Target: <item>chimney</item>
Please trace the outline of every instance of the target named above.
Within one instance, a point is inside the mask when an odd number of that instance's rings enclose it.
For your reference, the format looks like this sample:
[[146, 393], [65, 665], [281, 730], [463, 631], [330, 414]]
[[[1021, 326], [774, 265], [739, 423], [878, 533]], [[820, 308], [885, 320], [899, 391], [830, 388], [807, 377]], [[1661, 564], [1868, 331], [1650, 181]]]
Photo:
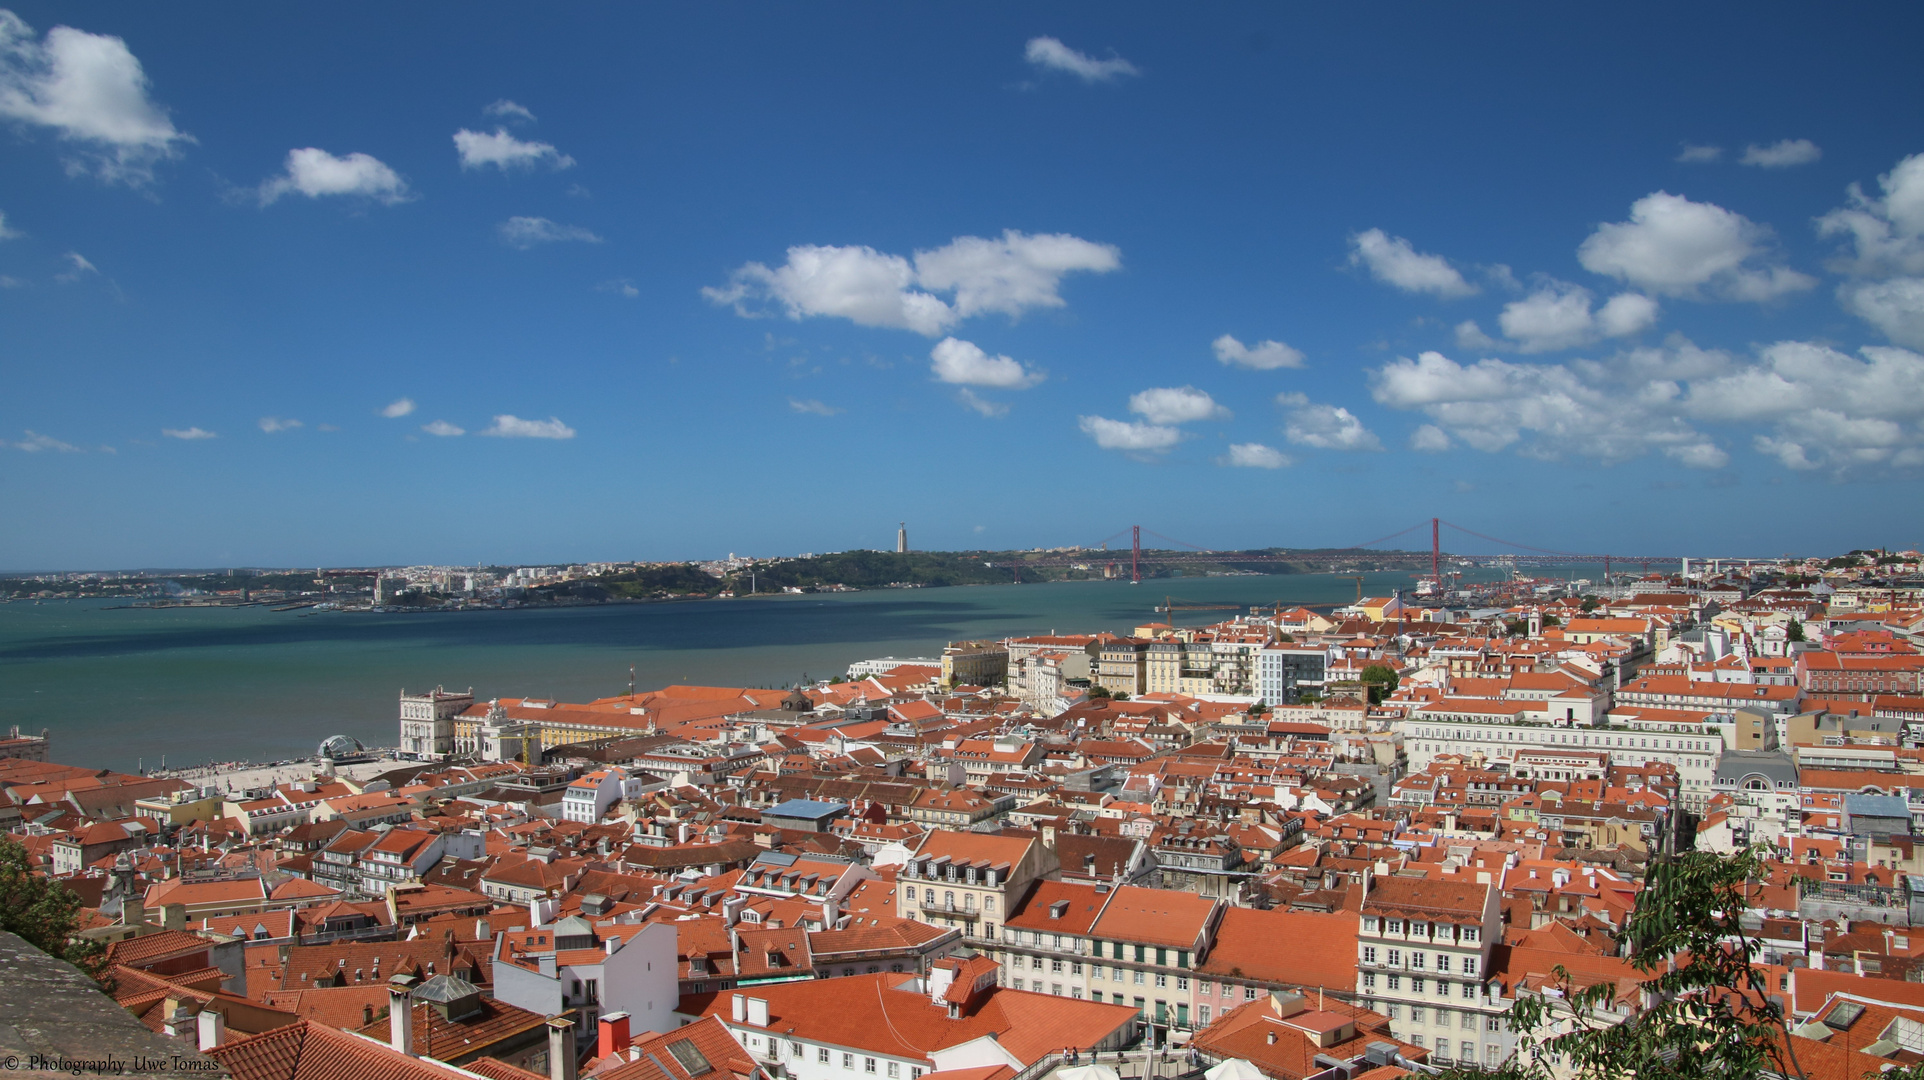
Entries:
[[210, 1008], [200, 1012], [197, 1020], [198, 1036], [198, 1049], [204, 1052], [224, 1044], [227, 1040], [224, 1015]]
[[745, 1023], [746, 1015], [746, 998], [741, 992], [735, 992], [731, 998], [731, 1017], [734, 1023]]
[[163, 1032], [170, 1037], [186, 1040], [195, 1038], [196, 1022], [196, 1015], [189, 1002], [169, 998], [170, 1008], [163, 1025]]
[[769, 1023], [769, 1013], [767, 999], [749, 998], [746, 1004], [748, 1023], [760, 1027], [767, 1027]]
[[548, 1033], [548, 1066], [549, 1080], [576, 1080], [577, 1068], [575, 1040], [573, 1030], [573, 1022], [563, 1017], [556, 1017], [547, 1021]]
[[175, 903], [163, 905], [162, 910], [162, 928], [166, 930], [184, 931], [186, 924], [186, 913], [184, 904]]
[[597, 1056], [603, 1058], [618, 1054], [630, 1045], [629, 1022], [629, 1014], [623, 1010], [602, 1015], [599, 1021], [599, 1038], [597, 1048]]
[[475, 926], [475, 941], [492, 941], [494, 937], [489, 920], [485, 919], [477, 919]]
[[411, 1020], [411, 988], [416, 979], [407, 975], [396, 975], [389, 979], [389, 997], [390, 1043], [393, 1049], [409, 1056], [414, 1056], [413, 1035]]
[[137, 892], [124, 898], [121, 913], [121, 923], [126, 926], [135, 927], [144, 927], [146, 918], [143, 895]]

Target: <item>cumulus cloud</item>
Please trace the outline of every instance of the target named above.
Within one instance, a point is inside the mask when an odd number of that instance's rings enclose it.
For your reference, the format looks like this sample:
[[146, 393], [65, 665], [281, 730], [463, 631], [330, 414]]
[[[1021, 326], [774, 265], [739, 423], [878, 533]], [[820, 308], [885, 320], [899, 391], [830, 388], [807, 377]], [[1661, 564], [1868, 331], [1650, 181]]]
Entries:
[[1484, 332], [1475, 320], [1465, 320], [1454, 327], [1454, 335], [1457, 343], [1460, 347], [1479, 350], [1497, 348], [1501, 343]]
[[1786, 139], [1767, 146], [1752, 144], [1748, 145], [1738, 162], [1743, 165], [1771, 168], [1782, 168], [1811, 163], [1821, 159], [1821, 149], [1808, 139]]
[[984, 398], [966, 387], [957, 392], [956, 399], [960, 404], [986, 418], [999, 418], [1008, 414], [1010, 408], [1007, 404]]
[[28, 429], [23, 432], [24, 438], [11, 444], [17, 449], [31, 453], [36, 453], [50, 451], [66, 453], [82, 452], [79, 447], [55, 438]]
[[205, 430], [197, 426], [193, 426], [183, 429], [170, 428], [162, 430], [163, 436], [188, 441], [192, 441], [212, 439], [217, 437], [216, 433]]
[[195, 140], [175, 128], [165, 108], [152, 101], [144, 68], [121, 38], [57, 26], [38, 39], [31, 27], [12, 12], [0, 9], [0, 117], [50, 130], [72, 151], [66, 165], [70, 174], [93, 174], [104, 181], [139, 186], [152, 180], [154, 164], [179, 155], [181, 146]]
[[504, 128], [498, 127], [491, 133], [460, 129], [452, 136], [463, 169], [479, 169], [492, 165], [504, 171], [544, 164], [556, 170], [572, 167], [575, 163], [573, 158], [560, 152], [550, 143], [517, 139]]
[[1224, 334], [1211, 343], [1218, 362], [1259, 370], [1302, 367], [1305, 361], [1304, 353], [1284, 343], [1272, 340], [1265, 340], [1248, 347], [1231, 335]]
[[518, 249], [526, 250], [544, 243], [569, 242], [602, 243], [602, 238], [586, 228], [560, 224], [544, 217], [514, 216], [497, 226], [497, 232], [503, 242]]
[[1062, 277], [1075, 272], [1107, 273], [1120, 267], [1120, 253], [1114, 246], [1094, 243], [1065, 234], [1025, 234], [1011, 229], [998, 238], [960, 237], [940, 248], [916, 252], [912, 259], [862, 246], [804, 245], [788, 248], [786, 263], [774, 268], [753, 261], [734, 271], [727, 286], [703, 288], [703, 295], [713, 303], [732, 306], [743, 316], [755, 315], [751, 300], [777, 304], [790, 319], [825, 316], [842, 317], [864, 326], [906, 329], [935, 338], [962, 319], [997, 312], [1014, 318], [1031, 309], [1065, 306], [1058, 290]]
[[308, 147], [288, 151], [283, 174], [264, 180], [257, 191], [261, 204], [267, 205], [290, 193], [313, 198], [340, 196], [363, 197], [390, 205], [408, 201], [412, 196], [404, 179], [389, 166], [367, 154], [356, 151], [339, 157], [322, 149]]
[[1226, 454], [1217, 459], [1219, 464], [1228, 467], [1280, 469], [1293, 463], [1289, 456], [1274, 448], [1260, 443], [1231, 444]]
[[303, 426], [302, 422], [297, 419], [267, 416], [261, 418], [258, 422], [259, 429], [266, 433], [274, 433], [297, 429]]
[[1602, 224], [1579, 246], [1578, 257], [1584, 268], [1657, 294], [1700, 299], [1707, 297], [1740, 301], [1765, 301], [1814, 286], [1815, 279], [1782, 265], [1774, 251], [1770, 230], [1722, 207], [1659, 191], [1638, 200], [1631, 206], [1630, 221]]
[[1143, 454], [1166, 452], [1180, 442], [1183, 436], [1179, 429], [1167, 426], [1109, 419], [1099, 416], [1082, 416], [1077, 420], [1080, 430], [1093, 439], [1100, 448]]
[[1066, 45], [1058, 39], [1050, 36], [1040, 36], [1028, 40], [1025, 49], [1025, 60], [1039, 68], [1072, 74], [1089, 83], [1112, 81], [1121, 77], [1139, 75], [1139, 70], [1132, 64], [1116, 55], [1106, 59], [1097, 59]]
[[1839, 300], [1847, 310], [1872, 324], [1892, 342], [1924, 349], [1924, 277], [1898, 277], [1877, 282], [1849, 282], [1839, 287]]
[[1448, 435], [1440, 428], [1432, 424], [1423, 424], [1414, 430], [1409, 441], [1411, 449], [1427, 453], [1440, 453], [1452, 449], [1452, 443]]
[[439, 437], [455, 437], [465, 435], [465, 429], [457, 425], [442, 419], [437, 419], [421, 427], [422, 432]]
[[619, 278], [599, 283], [596, 287], [596, 291], [612, 293], [628, 299], [634, 299], [641, 295], [640, 290], [629, 280], [625, 278]]
[[521, 419], [508, 413], [494, 416], [492, 425], [478, 434], [485, 436], [512, 438], [533, 438], [563, 440], [573, 438], [577, 432], [554, 416], [544, 420]]
[[1407, 292], [1426, 293], [1448, 298], [1472, 295], [1480, 291], [1442, 256], [1417, 252], [1409, 241], [1401, 237], [1391, 237], [1378, 227], [1351, 236], [1350, 266], [1365, 265], [1374, 278]]
[[824, 416], [832, 416], [841, 413], [842, 409], [831, 406], [817, 399], [803, 399], [789, 398], [788, 403], [792, 411], [801, 414]]
[[1457, 440], [1489, 453], [1509, 449], [1543, 460], [1571, 456], [1612, 464], [1657, 451], [1683, 467], [1715, 470], [1729, 463], [1729, 455], [1709, 426], [1727, 425], [1761, 452], [1793, 468], [1852, 470], [1881, 465], [1904, 466], [1924, 445], [1924, 356], [1898, 347], [1864, 347], [1855, 356], [1809, 342], [1785, 341], [1766, 346], [1750, 359], [1698, 348], [1675, 338], [1661, 348], [1635, 349], [1605, 360], [1540, 365], [1488, 360], [1463, 365], [1434, 352], [1396, 360], [1371, 373], [1372, 396], [1387, 407], [1420, 412], [1432, 421], [1411, 438], [1413, 447], [1440, 449]]
[[1217, 403], [1208, 393], [1188, 385], [1177, 388], [1150, 388], [1133, 395], [1129, 402], [1129, 409], [1154, 425], [1170, 425], [1202, 420], [1226, 418], [1230, 415], [1229, 411]]
[[1363, 425], [1359, 418], [1343, 407], [1313, 403], [1300, 393], [1283, 393], [1276, 400], [1288, 410], [1284, 433], [1289, 443], [1323, 449], [1346, 451], [1379, 451], [1384, 449], [1380, 439]]
[[[1609, 299], [1599, 310], [1592, 311], [1593, 296], [1588, 289], [1553, 280], [1524, 298], [1506, 305], [1499, 318], [1500, 329], [1524, 352], [1558, 351], [1592, 343], [1604, 337], [1626, 336], [1640, 332], [1655, 323], [1659, 312], [1657, 302], [1641, 294], [1625, 292]], [[1459, 326], [1459, 343], [1465, 337]]]
[[1882, 197], [1868, 196], [1857, 183], [1849, 185], [1847, 205], [1819, 217], [1817, 224], [1821, 235], [1850, 238], [1855, 254], [1834, 260], [1833, 269], [1859, 276], [1880, 276], [1896, 274], [1924, 275], [1924, 153], [1903, 158], [1892, 170], [1878, 179]]
[[1674, 160], [1680, 163], [1712, 163], [1721, 159], [1723, 152], [1722, 147], [1711, 145], [1699, 145], [1685, 144], [1678, 155]]
[[7, 225], [5, 214], [0, 211], [0, 241], [15, 239], [22, 235], [19, 231], [11, 228]]
[[1005, 355], [992, 356], [971, 342], [949, 337], [936, 344], [931, 352], [931, 370], [939, 381], [956, 385], [1003, 389], [1024, 389], [1043, 381], [1044, 376]]
[[379, 414], [386, 418], [398, 418], [406, 416], [415, 411], [416, 403], [410, 398], [402, 397], [383, 407]]
[[500, 99], [483, 108], [483, 114], [521, 121], [533, 122], [536, 120], [535, 114], [525, 107], [509, 99]]

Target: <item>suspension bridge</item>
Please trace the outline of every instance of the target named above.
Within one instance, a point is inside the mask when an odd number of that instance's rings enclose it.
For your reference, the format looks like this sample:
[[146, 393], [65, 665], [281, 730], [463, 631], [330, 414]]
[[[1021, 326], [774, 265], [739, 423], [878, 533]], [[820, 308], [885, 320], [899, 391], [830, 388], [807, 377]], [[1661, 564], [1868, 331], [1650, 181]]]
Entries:
[[[1380, 546], [1428, 528], [1429, 534], [1430, 575], [1440, 582], [1445, 559], [1505, 560], [1518, 565], [1600, 563], [1607, 579], [1614, 564], [1620, 568], [1634, 566], [1647, 574], [1652, 566], [1680, 565], [1685, 555], [1631, 555], [1554, 550], [1503, 539], [1432, 517], [1392, 533], [1346, 547], [1229, 550], [1206, 548], [1134, 524], [1092, 545], [1077, 549], [1053, 549], [1022, 560], [1024, 566], [1060, 566], [1104, 563], [1115, 567], [1120, 577], [1124, 548], [1109, 545], [1129, 539], [1127, 575], [1132, 582], [1141, 582], [1145, 567], [1215, 564], [1256, 569], [1265, 565], [1325, 565], [1333, 572], [1350, 569], [1373, 555], [1395, 555], [1403, 558], [1420, 557], [1423, 550]], [[1443, 551], [1443, 529], [1495, 546], [1496, 553], [1470, 554]], [[1171, 547], [1143, 547], [1144, 535]]]

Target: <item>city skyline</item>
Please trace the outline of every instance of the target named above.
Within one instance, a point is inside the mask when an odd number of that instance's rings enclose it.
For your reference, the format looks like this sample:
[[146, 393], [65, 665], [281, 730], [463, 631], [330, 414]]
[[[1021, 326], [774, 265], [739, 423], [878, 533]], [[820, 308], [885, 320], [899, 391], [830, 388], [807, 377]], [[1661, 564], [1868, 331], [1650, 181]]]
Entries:
[[17, 4], [0, 17], [0, 303], [10, 393], [0, 400], [0, 490], [14, 523], [0, 538], [0, 568], [461, 564], [713, 559], [723, 552], [889, 549], [888, 521], [912, 521], [926, 551], [1089, 545], [1134, 521], [1212, 548], [1344, 546], [1435, 515], [1551, 550], [1776, 554], [1918, 544], [1924, 461], [1924, 138], [1875, 105], [1924, 91], [1902, 48], [1917, 12], [1762, 9], [1744, 22], [1647, 6], [1596, 13], [1206, 11], [1174, 19], [1147, 9], [569, 11], [529, 20], [484, 6], [454, 25], [430, 12], [333, 12], [239, 11], [195, 21], [161, 10]]

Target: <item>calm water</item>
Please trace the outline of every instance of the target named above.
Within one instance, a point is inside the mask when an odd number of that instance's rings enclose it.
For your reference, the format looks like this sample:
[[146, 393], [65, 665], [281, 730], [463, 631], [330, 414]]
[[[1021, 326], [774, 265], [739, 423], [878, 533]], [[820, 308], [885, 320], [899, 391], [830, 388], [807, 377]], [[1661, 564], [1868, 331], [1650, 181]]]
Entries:
[[[1203, 604], [1340, 603], [1355, 597], [1352, 581], [1320, 574], [1124, 582], [1088, 582], [905, 590], [681, 603], [443, 614], [274, 613], [264, 608], [110, 610], [111, 601], [0, 604], [0, 725], [51, 731], [55, 761], [123, 769], [222, 760], [270, 760], [310, 754], [324, 737], [341, 732], [380, 746], [397, 740], [398, 692], [442, 685], [486, 696], [542, 696], [581, 701], [625, 692], [631, 662], [641, 690], [680, 682], [771, 687], [841, 673], [852, 661], [884, 655], [936, 655], [948, 640], [1045, 632], [1126, 631], [1150, 618], [1166, 593]], [[1376, 596], [1414, 584], [1407, 574], [1368, 574], [1365, 589]], [[1177, 612], [1181, 622], [1204, 623], [1237, 611]]]

